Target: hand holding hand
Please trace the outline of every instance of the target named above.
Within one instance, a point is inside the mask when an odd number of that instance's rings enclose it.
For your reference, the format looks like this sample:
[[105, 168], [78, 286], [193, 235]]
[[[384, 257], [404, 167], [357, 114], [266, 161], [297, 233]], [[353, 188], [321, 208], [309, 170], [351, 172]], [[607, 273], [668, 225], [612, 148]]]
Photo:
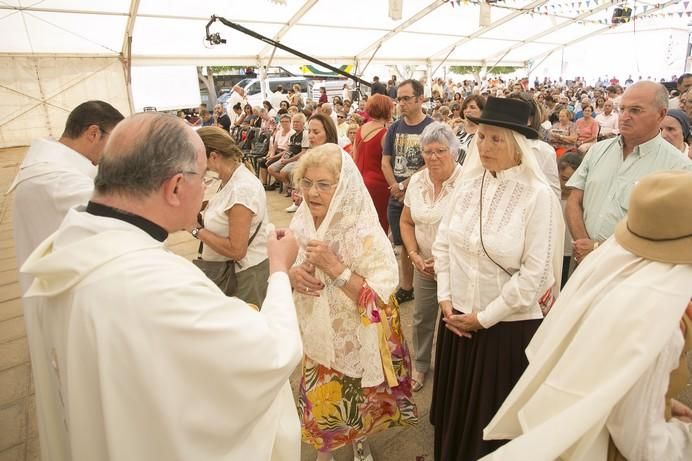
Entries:
[[574, 257], [577, 262], [580, 262], [594, 249], [595, 243], [592, 239], [583, 238], [585, 239], [579, 239], [574, 241], [573, 246]]
[[404, 195], [404, 191], [400, 190], [398, 184], [399, 183], [396, 183], [390, 186], [389, 187], [390, 195], [394, 198], [398, 200], [403, 200]]
[[290, 230], [286, 229], [278, 229], [270, 233], [267, 242], [267, 248], [270, 265], [270, 273], [278, 272], [287, 272], [289, 268], [293, 265], [297, 256], [299, 247], [296, 238]]
[[472, 336], [470, 332], [465, 330], [462, 325], [459, 321], [461, 316], [455, 313], [451, 301], [443, 301], [439, 303], [442, 314], [442, 321], [445, 322], [445, 326], [451, 331], [459, 336], [470, 338]]
[[[305, 253], [306, 257], [306, 260], [333, 278], [337, 277], [343, 270], [343, 268], [340, 260], [327, 244], [327, 242], [315, 240], [310, 240], [307, 244]], [[340, 267], [342, 271], [338, 271]]]
[[294, 289], [302, 294], [309, 296], [319, 297], [321, 291], [324, 287], [323, 283], [315, 277], [315, 267], [308, 262], [303, 262], [303, 263], [290, 269], [289, 274], [289, 278]]
[[443, 319], [447, 327], [457, 335], [470, 338], [472, 336], [472, 332], [483, 328], [477, 318], [477, 313], [472, 313], [470, 314], [453, 314]]

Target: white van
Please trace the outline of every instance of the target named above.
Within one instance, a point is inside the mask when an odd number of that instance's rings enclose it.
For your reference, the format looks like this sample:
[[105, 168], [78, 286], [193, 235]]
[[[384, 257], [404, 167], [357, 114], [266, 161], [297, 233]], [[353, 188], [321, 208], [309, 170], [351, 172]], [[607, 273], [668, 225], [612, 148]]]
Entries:
[[[237, 83], [238, 86], [244, 89], [247, 103], [253, 106], [261, 106], [264, 100], [270, 100], [272, 92], [273, 94], [279, 85], [283, 86], [284, 93], [287, 94], [289, 89], [295, 84], [299, 84], [304, 100], [312, 96], [313, 88], [312, 82], [304, 77], [270, 77], [266, 79], [267, 87], [267, 96], [262, 95], [260, 81], [258, 78], [250, 78], [244, 79]], [[228, 100], [230, 105], [231, 100], [238, 100], [231, 96]], [[233, 108], [228, 106], [227, 110], [231, 110]]]

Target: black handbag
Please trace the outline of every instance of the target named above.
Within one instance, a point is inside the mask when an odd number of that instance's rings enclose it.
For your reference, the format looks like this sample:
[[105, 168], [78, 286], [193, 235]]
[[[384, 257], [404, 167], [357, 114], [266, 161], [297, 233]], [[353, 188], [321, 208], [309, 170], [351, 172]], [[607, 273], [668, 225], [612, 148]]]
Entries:
[[[237, 288], [236, 265], [240, 269], [240, 265], [234, 260], [224, 261], [206, 261], [201, 258], [203, 243], [200, 241], [198, 258], [192, 261], [198, 268], [228, 296], [233, 296]], [[248, 241], [248, 248], [258, 233], [262, 223], [260, 222], [255, 231]]]

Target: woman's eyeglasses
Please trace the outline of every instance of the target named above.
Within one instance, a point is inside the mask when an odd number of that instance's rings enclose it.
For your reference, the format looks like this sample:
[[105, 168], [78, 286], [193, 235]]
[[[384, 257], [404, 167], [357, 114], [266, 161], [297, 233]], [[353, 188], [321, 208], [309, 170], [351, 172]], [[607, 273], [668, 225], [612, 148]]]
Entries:
[[314, 186], [319, 193], [326, 193], [330, 192], [332, 188], [336, 186], [336, 184], [332, 184], [325, 181], [320, 181], [314, 182], [304, 177], [300, 182], [300, 188], [307, 192]]

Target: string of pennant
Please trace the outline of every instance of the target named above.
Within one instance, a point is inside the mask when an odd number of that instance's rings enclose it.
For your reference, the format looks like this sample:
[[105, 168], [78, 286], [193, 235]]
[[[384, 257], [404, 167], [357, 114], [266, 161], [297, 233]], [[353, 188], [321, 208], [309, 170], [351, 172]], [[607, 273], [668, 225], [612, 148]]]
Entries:
[[[535, 15], [541, 16], [562, 15], [577, 15], [587, 12], [594, 7], [610, 4], [614, 6], [619, 5], [623, 5], [627, 3], [621, 0], [583, 0], [579, 1], [570, 1], [546, 4], [535, 8], [529, 13], [532, 17]], [[637, 16], [637, 19], [666, 18], [673, 18], [692, 17], [692, 1], [685, 0], [675, 5], [682, 6], [683, 11], [667, 12], [658, 11], [647, 14], [647, 10], [661, 7], [661, 4], [649, 5], [632, 5], [632, 16]], [[611, 24], [610, 13], [604, 12], [601, 18], [590, 17], [583, 21], [595, 24]], [[485, 0], [492, 5], [509, 5], [524, 4], [526, 0]], [[451, 7], [482, 3], [483, 0], [450, 0]]]

